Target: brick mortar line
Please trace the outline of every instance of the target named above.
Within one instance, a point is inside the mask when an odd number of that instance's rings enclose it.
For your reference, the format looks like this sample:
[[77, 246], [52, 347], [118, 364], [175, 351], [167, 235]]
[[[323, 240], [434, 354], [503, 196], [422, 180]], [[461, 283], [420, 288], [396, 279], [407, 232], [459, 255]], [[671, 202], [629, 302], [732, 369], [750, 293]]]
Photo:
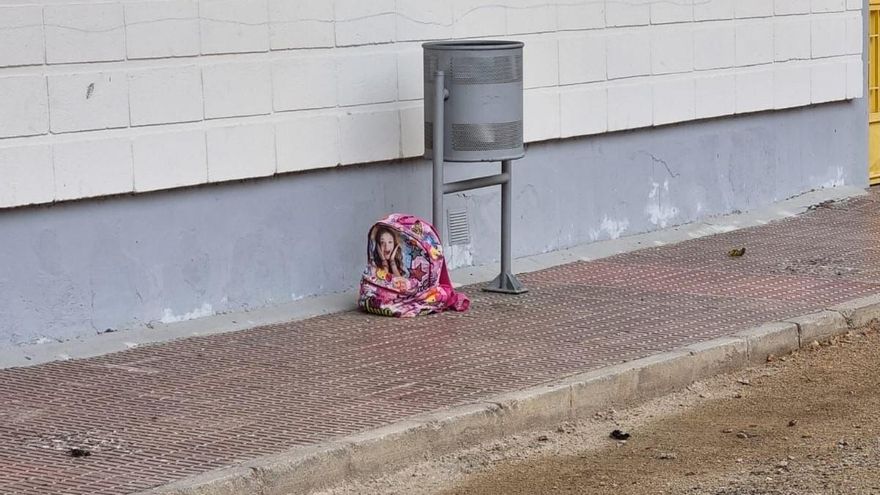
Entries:
[[327, 488], [344, 480], [362, 479], [387, 473], [404, 467], [416, 459], [435, 457], [519, 432], [550, 427], [563, 421], [587, 417], [608, 407], [638, 403], [685, 387], [696, 381], [766, 363], [768, 356], [790, 353], [810, 343], [867, 326], [880, 318], [880, 294], [833, 305], [825, 310], [745, 329], [731, 335], [693, 344], [674, 350], [572, 376], [553, 383], [493, 396], [479, 402], [414, 416], [387, 426], [308, 447], [295, 448], [283, 454], [262, 457], [234, 466], [222, 468], [141, 492], [134, 495], [225, 495], [305, 493]]

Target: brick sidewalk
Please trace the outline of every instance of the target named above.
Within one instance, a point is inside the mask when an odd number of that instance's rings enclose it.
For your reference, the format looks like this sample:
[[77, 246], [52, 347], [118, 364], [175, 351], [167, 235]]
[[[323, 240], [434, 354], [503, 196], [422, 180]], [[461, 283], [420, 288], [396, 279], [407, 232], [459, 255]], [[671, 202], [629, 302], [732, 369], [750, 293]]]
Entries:
[[[471, 287], [472, 311], [400, 321], [350, 312], [250, 330], [143, 347], [102, 357], [0, 371], [0, 494], [118, 494], [135, 492], [226, 465], [388, 424], [413, 415], [555, 380], [573, 374], [658, 353], [770, 321], [812, 312], [842, 301], [880, 293], [880, 194], [873, 192], [868, 196], [819, 208], [801, 216], [763, 226], [590, 262], [569, 264], [521, 276], [532, 292], [516, 297], [488, 294]], [[82, 446], [91, 449], [90, 457], [71, 458], [67, 449]], [[742, 245], [748, 249], [743, 258], [728, 258], [727, 251]]]

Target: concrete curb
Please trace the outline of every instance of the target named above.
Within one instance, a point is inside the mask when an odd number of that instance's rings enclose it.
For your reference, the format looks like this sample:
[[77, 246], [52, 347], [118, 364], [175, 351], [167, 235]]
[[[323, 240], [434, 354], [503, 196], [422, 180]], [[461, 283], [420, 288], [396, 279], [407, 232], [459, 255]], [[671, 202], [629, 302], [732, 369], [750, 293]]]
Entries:
[[695, 344], [630, 362], [572, 376], [555, 383], [495, 396], [486, 401], [415, 416], [385, 427], [342, 438], [316, 446], [296, 448], [282, 454], [256, 459], [237, 466], [220, 469], [142, 492], [136, 495], [274, 495], [308, 493], [332, 486], [344, 480], [362, 479], [395, 471], [411, 463], [435, 457], [523, 431], [553, 427], [563, 421], [589, 417], [600, 411], [654, 398], [685, 387], [698, 380], [763, 364], [770, 355], [780, 356], [809, 345], [812, 341], [825, 339], [867, 326], [880, 318], [880, 299], [879, 295], [855, 300], [831, 307], [827, 310], [747, 329], [733, 335]]

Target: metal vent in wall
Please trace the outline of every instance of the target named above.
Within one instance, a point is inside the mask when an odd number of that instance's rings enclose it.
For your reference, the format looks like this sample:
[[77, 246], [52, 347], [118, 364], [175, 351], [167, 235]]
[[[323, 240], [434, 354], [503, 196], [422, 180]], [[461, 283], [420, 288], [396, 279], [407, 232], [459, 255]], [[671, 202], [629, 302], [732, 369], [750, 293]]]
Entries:
[[469, 221], [467, 209], [447, 209], [448, 245], [464, 245], [470, 243]]

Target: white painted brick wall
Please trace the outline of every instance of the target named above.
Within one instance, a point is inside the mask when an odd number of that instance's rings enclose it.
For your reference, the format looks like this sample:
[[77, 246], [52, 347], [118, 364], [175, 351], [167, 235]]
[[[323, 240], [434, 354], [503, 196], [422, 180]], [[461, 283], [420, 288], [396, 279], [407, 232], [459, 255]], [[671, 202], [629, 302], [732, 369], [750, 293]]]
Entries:
[[804, 14], [811, 12], [811, 0], [775, 0], [775, 7], [774, 11], [776, 15], [781, 15]]
[[214, 182], [267, 176], [276, 173], [275, 144], [275, 132], [272, 124], [267, 123], [252, 125], [241, 125], [208, 129], [207, 134], [207, 158], [208, 180]]
[[723, 20], [734, 18], [734, 0], [701, 0], [694, 3], [694, 17], [696, 21]]
[[608, 130], [612, 131], [629, 129], [653, 125], [653, 93], [651, 85], [646, 82], [639, 82], [633, 83], [629, 82], [608, 86]]
[[800, 59], [805, 60], [811, 58], [811, 20], [809, 16], [794, 16], [790, 17], [777, 19], [774, 25], [774, 39], [775, 61], [784, 61]]
[[199, 3], [194, 0], [168, 0], [128, 3], [124, 5], [126, 44], [128, 59], [177, 57], [198, 55], [200, 49], [199, 28]]
[[133, 187], [133, 174], [131, 150], [131, 142], [127, 139], [106, 139], [75, 142], [56, 143], [53, 148], [55, 183], [55, 200], [65, 200], [130, 192]]
[[447, 1], [441, 2], [433, 0], [396, 0], [396, 10], [397, 14], [396, 25], [396, 41], [432, 40], [448, 39], [453, 37], [453, 5]]
[[560, 67], [558, 41], [555, 37], [529, 37], [521, 39], [526, 43], [523, 50], [524, 76], [523, 87], [528, 88], [555, 86], [559, 85], [559, 77]]
[[846, 43], [843, 52], [850, 55], [861, 54], [863, 44], [865, 40], [863, 22], [863, 20], [860, 12], [849, 12], [844, 17], [846, 25]]
[[689, 76], [676, 76], [676, 77], [659, 80], [653, 84], [653, 125], [660, 125], [691, 120], [695, 119], [695, 83], [693, 78]]
[[832, 12], [838, 12], [846, 9], [846, 0], [811, 0], [811, 9], [813, 13]]
[[525, 91], [523, 100], [524, 124], [524, 138], [528, 141], [538, 141], [557, 138], [560, 136], [560, 100], [558, 88], [540, 88]]
[[736, 18], [768, 17], [774, 15], [774, 2], [771, 0], [734, 0], [734, 13]]
[[204, 106], [204, 114], [207, 119], [227, 117], [269, 114], [272, 110], [273, 105], [272, 100], [273, 96], [270, 66], [265, 63], [236, 63], [231, 63], [205, 66], [202, 71]]
[[732, 73], [700, 75], [695, 80], [695, 118], [704, 118], [717, 117], [736, 113], [736, 76]]
[[607, 0], [606, 5], [606, 25], [609, 27], [630, 26], [645, 25], [649, 24], [651, 19], [651, 0]]
[[675, 25], [652, 26], [650, 39], [652, 74], [662, 74], [684, 72], [691, 72], [694, 68], [694, 36], [692, 28], [689, 24], [673, 24]]
[[424, 154], [424, 128], [425, 124], [423, 107], [419, 103], [414, 105], [400, 109], [401, 131], [401, 149], [402, 155], [407, 157], [420, 156]]
[[390, 42], [394, 40], [395, 32], [395, 0], [335, 0], [335, 30], [337, 46], [347, 46]]
[[603, 32], [589, 32], [587, 33], [564, 37], [559, 39], [559, 83], [565, 85], [606, 80], [606, 40]]
[[847, 59], [847, 98], [862, 98], [864, 94], [864, 67], [861, 57], [851, 57]]
[[200, 130], [138, 136], [132, 140], [132, 148], [134, 183], [134, 190], [138, 192], [158, 190], [207, 183], [207, 161], [205, 132]]
[[44, 60], [44, 46], [42, 10], [39, 6], [9, 6], [0, 8], [0, 48], [0, 67], [9, 66], [32, 65], [42, 64]]
[[607, 74], [609, 79], [614, 79], [651, 74], [651, 39], [649, 31], [642, 29], [622, 29], [610, 31], [607, 37]]
[[558, 18], [557, 25], [559, 30], [574, 30], [597, 29], [605, 27], [605, 15], [606, 3], [601, 0], [581, 0], [577, 2], [567, 2], [557, 6], [557, 12]]
[[452, 0], [455, 23], [453, 33], [455, 38], [489, 37], [507, 34], [507, 21], [505, 8], [503, 4], [481, 0]]
[[607, 89], [604, 84], [594, 84], [590, 85], [580, 85], [562, 89], [560, 95], [561, 116], [561, 137], [568, 137], [603, 133], [608, 130], [608, 106]]
[[338, 117], [334, 114], [319, 114], [299, 117], [275, 124], [278, 172], [290, 172], [337, 165], [340, 161], [339, 150], [339, 126]]
[[186, 66], [134, 71], [129, 74], [129, 99], [131, 122], [132, 126], [197, 121], [203, 119], [202, 87], [201, 72], [197, 66]]
[[129, 125], [128, 88], [126, 74], [122, 72], [104, 72], [102, 73], [58, 75], [49, 76], [48, 83], [50, 113], [50, 128], [53, 133], [57, 133], [126, 127]]
[[774, 25], [772, 19], [748, 19], [736, 21], [736, 65], [740, 67], [771, 63], [774, 59]]
[[677, 23], [682, 23], [694, 20], [694, 0], [671, 0], [662, 2], [655, 2], [651, 4], [651, 24]]
[[[417, 156], [423, 153], [422, 41], [470, 36], [525, 40], [525, 140], [545, 140], [863, 97], [863, 6], [861, 0], [576, 0], [549, 3], [545, 0], [194, 0], [24, 0], [0, 5], [0, 149], [8, 156], [32, 157], [35, 173], [27, 179], [19, 157], [2, 162], [10, 178], [0, 188], [0, 207], [263, 176], [315, 168]], [[51, 167], [46, 165], [46, 149], [50, 149]]]
[[269, 0], [269, 25], [270, 47], [274, 50], [325, 47], [333, 47], [335, 43], [335, 28], [333, 6], [333, 2], [326, 0]]
[[339, 105], [348, 106], [390, 102], [397, 98], [397, 58], [395, 53], [361, 53], [342, 56], [338, 58], [337, 75], [338, 95]]
[[11, 77], [0, 77], [0, 138], [42, 134], [48, 131], [48, 108], [46, 79], [41, 76], [15, 76]]
[[267, 0], [202, 0], [199, 4], [201, 42], [201, 54], [212, 54], [254, 52], [260, 52], [269, 50], [268, 5]]
[[800, 63], [790, 63], [786, 64], [778, 64], [774, 69], [774, 108], [781, 109], [807, 105], [811, 103], [811, 71], [810, 66]]
[[54, 198], [54, 173], [52, 159], [51, 147], [46, 145], [38, 146], [24, 146], [13, 148], [0, 148], [0, 178], [0, 208], [51, 202]]
[[734, 21], [713, 21], [699, 24], [694, 30], [694, 66], [696, 70], [704, 70], [733, 67], [735, 65], [736, 43]]
[[845, 99], [847, 90], [847, 68], [846, 61], [833, 61], [811, 66], [811, 101], [815, 104]]
[[113, 61], [125, 59], [125, 37], [123, 7], [117, 3], [98, 3], [92, 4], [85, 3], [69, 5], [47, 5], [43, 11], [45, 26], [46, 58], [49, 64], [76, 62]]
[[511, 7], [506, 10], [507, 14], [507, 33], [512, 35], [533, 33], [552, 32], [557, 30], [557, 5], [546, 0], [506, 0], [505, 4]]
[[333, 107], [337, 105], [337, 87], [336, 60], [327, 54], [323, 56], [302, 56], [278, 61], [273, 64], [272, 69], [273, 104], [276, 111], [285, 111], [315, 108]]
[[772, 68], [757, 68], [738, 72], [736, 75], [736, 113], [741, 113], [759, 111], [765, 109], [773, 108], [773, 101], [775, 93], [773, 84], [774, 80], [774, 73]]
[[411, 100], [421, 100], [423, 97], [423, 53], [421, 48], [412, 48], [403, 50], [398, 53], [398, 58], [397, 62], [399, 99], [404, 101]]
[[400, 118], [399, 111], [391, 109], [373, 108], [359, 111], [347, 111], [340, 116], [340, 159], [342, 164], [351, 164], [378, 161], [398, 158], [400, 154]]
[[811, 28], [812, 56], [814, 58], [829, 57], [842, 55], [846, 53], [846, 38], [847, 24], [846, 19], [843, 15], [829, 14], [813, 17]]

